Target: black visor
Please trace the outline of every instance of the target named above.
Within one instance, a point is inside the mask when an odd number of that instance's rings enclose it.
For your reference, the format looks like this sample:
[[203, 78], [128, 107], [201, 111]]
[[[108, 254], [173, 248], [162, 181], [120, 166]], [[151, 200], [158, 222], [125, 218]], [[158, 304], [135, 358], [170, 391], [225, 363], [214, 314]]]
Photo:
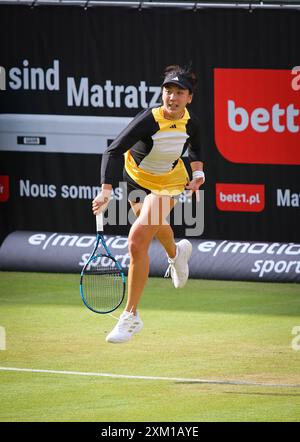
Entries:
[[162, 85], [162, 87], [166, 85], [167, 84], [174, 84], [184, 89], [188, 89], [190, 92], [191, 94], [193, 91], [193, 87], [191, 83], [183, 76], [175, 73], [171, 73], [166, 76]]

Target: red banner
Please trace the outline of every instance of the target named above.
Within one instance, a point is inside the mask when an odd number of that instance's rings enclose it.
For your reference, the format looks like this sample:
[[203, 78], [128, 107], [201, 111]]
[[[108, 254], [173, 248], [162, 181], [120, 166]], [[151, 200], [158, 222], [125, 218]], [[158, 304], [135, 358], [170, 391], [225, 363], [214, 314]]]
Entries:
[[295, 76], [291, 70], [257, 69], [218, 69], [214, 69], [214, 82], [215, 140], [218, 150], [228, 160], [235, 163], [283, 164], [300, 165], [300, 91], [294, 85]]

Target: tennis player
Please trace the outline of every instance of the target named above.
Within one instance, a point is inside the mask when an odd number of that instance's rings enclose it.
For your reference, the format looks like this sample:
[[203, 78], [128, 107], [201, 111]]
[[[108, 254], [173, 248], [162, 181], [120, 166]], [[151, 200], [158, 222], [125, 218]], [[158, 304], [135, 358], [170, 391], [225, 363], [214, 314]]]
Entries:
[[[173, 231], [166, 219], [176, 203], [176, 196], [180, 195], [185, 189], [189, 189], [191, 193], [198, 190], [205, 180], [199, 134], [199, 120], [186, 108], [192, 101], [197, 81], [196, 75], [188, 68], [172, 65], [165, 69], [162, 87], [162, 103], [160, 107], [150, 108], [139, 113], [106, 150], [102, 157], [101, 174], [101, 191], [91, 204], [94, 215], [106, 210], [111, 195], [114, 172], [121, 156], [125, 154], [124, 178], [128, 186], [129, 201], [134, 212], [137, 217], [129, 232], [128, 245], [130, 260], [128, 275], [128, 302], [116, 325], [106, 338], [106, 342], [121, 343], [131, 340], [132, 336], [143, 328], [143, 323], [138, 313], [137, 308], [149, 274], [149, 264], [148, 249], [153, 238], [157, 239], [163, 246], [167, 254], [169, 265], [166, 274], [170, 274], [175, 288], [185, 287], [189, 273], [188, 262], [192, 252], [192, 244], [185, 238], [175, 244]], [[181, 157], [187, 149], [193, 177], [191, 181]], [[144, 200], [129, 197], [133, 190], [144, 190], [145, 196]]]

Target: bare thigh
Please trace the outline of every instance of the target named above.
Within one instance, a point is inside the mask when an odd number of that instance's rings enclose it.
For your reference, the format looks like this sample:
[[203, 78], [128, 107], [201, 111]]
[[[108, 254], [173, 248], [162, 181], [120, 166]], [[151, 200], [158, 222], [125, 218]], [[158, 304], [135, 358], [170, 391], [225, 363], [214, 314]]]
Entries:
[[[142, 202], [135, 202], [129, 201], [129, 202], [134, 213], [137, 218], [140, 214], [144, 203]], [[169, 212], [173, 209], [177, 202], [177, 201], [172, 198], [169, 203], [170, 204], [170, 208]], [[167, 212], [166, 217], [167, 217], [169, 213], [168, 214]]]

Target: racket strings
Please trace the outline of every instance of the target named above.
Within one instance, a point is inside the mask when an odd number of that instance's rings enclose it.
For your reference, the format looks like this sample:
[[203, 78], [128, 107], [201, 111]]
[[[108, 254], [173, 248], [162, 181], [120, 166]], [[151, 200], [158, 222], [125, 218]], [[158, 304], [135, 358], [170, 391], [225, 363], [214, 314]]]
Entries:
[[98, 264], [93, 266], [93, 261], [88, 269], [84, 271], [84, 277], [82, 282], [84, 297], [87, 304], [93, 309], [99, 312], [108, 312], [114, 310], [123, 300], [125, 289], [125, 284], [123, 279], [121, 270], [116, 265], [115, 261], [109, 257], [105, 257], [105, 265]]

